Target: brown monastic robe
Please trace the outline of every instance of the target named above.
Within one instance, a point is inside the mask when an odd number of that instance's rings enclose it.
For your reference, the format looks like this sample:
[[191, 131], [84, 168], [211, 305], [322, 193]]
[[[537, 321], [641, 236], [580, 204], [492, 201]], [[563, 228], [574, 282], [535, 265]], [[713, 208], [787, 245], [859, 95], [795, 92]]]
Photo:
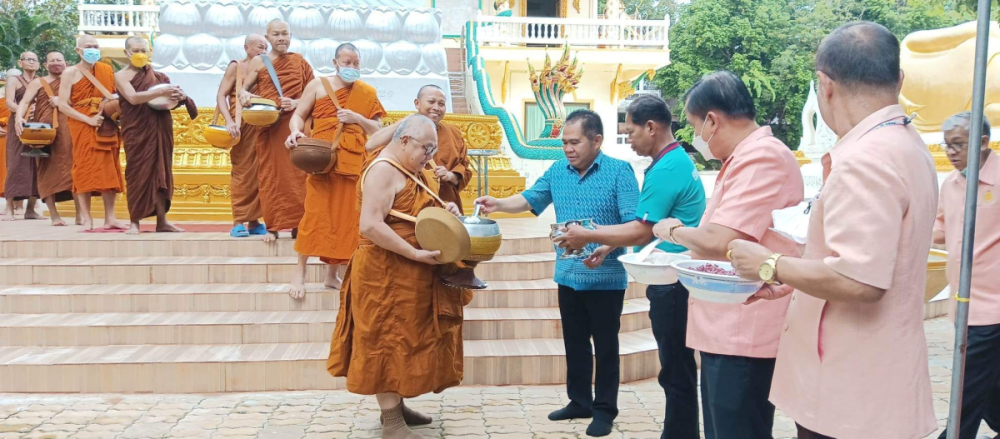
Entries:
[[[12, 128], [8, 121], [13, 122], [12, 114], [6, 106], [6, 98], [1, 96], [0, 97], [0, 128], [6, 131], [8, 130], [12, 130]], [[6, 154], [6, 152], [0, 153], [0, 197], [4, 196], [4, 187], [6, 176]], [[0, 145], [6, 146], [7, 133], [4, 135], [0, 136]], [[9, 133], [9, 135], [17, 135], [14, 133]]]
[[[67, 116], [59, 111], [57, 133], [55, 141], [44, 149], [51, 156], [38, 159], [37, 183], [40, 197], [44, 199], [50, 196], [54, 196], [57, 202], [73, 200], [72, 187], [72, 169], [73, 161], [72, 150], [73, 146]], [[44, 123], [53, 124], [53, 108], [46, 90], [42, 87], [36, 95], [34, 103], [35, 107], [34, 116], [35, 121]], [[54, 96], [58, 96], [61, 79], [57, 79], [48, 84]], [[40, 81], [46, 81], [42, 77]]]
[[[229, 150], [231, 165], [231, 181], [230, 192], [233, 216], [234, 221], [243, 222], [258, 221], [262, 216], [258, 184], [258, 166], [256, 148], [256, 144], [260, 131], [259, 127], [237, 121], [240, 125], [240, 141]], [[235, 83], [229, 97], [229, 114], [235, 121], [237, 107], [239, 104]], [[241, 64], [236, 61], [230, 61], [236, 64], [237, 73], [246, 76], [249, 61]]]
[[[284, 144], [290, 133], [289, 123], [294, 112], [282, 112], [281, 116], [275, 124], [262, 129], [256, 143], [259, 192], [264, 221], [269, 231], [297, 228], [304, 213], [305, 189], [306, 173], [292, 165], [289, 150]], [[272, 61], [285, 97], [299, 99], [307, 84], [314, 78], [313, 69], [301, 55], [290, 52]], [[256, 95], [272, 100], [280, 105], [280, 99], [277, 90], [266, 69], [262, 67], [258, 72], [256, 85]]]
[[454, 185], [442, 181], [440, 184], [439, 195], [445, 202], [455, 202], [464, 215], [463, 204], [461, 198], [461, 193], [469, 183], [472, 177], [472, 173], [468, 157], [468, 150], [461, 131], [458, 127], [441, 122], [437, 127], [438, 143], [438, 150], [434, 157], [435, 163], [439, 166], [443, 166], [458, 177], [458, 184]]
[[[356, 208], [357, 198], [356, 189], [368, 136], [359, 124], [345, 124], [339, 144], [338, 164], [325, 175], [308, 175], [306, 183], [305, 213], [300, 222], [295, 251], [300, 254], [320, 257], [324, 262], [332, 264], [346, 264], [358, 245], [359, 233], [359, 213]], [[353, 85], [334, 91], [341, 107], [351, 110], [368, 119], [384, 116], [386, 112], [377, 97], [376, 88], [357, 80]], [[339, 122], [337, 109], [328, 96], [316, 100], [312, 114], [314, 125], [311, 136], [333, 142]]]
[[[21, 143], [12, 126], [10, 126], [10, 131], [6, 143], [6, 170], [7, 174], [4, 188], [5, 196], [16, 201], [39, 196], [36, 178], [37, 174], [36, 163], [33, 158], [22, 156], [22, 152], [26, 152], [30, 149]], [[19, 104], [25, 93], [28, 82], [21, 76], [16, 76], [22, 86], [15, 91], [15, 99]], [[15, 116], [11, 114], [11, 121]]]
[[[145, 104], [134, 105], [121, 98], [121, 131], [126, 159], [125, 179], [127, 204], [131, 222], [137, 222], [144, 218], [156, 215], [156, 201], [164, 198], [167, 212], [169, 210], [173, 193], [173, 121], [170, 111], [156, 110]], [[130, 82], [136, 92], [143, 92], [158, 84], [170, 83], [169, 78], [162, 73], [154, 72], [151, 66], [146, 66], [134, 75]], [[197, 118], [197, 108], [192, 99], [188, 98], [184, 103], [191, 118]]]
[[[472, 291], [445, 286], [440, 280], [440, 272], [453, 272], [455, 265], [433, 266], [419, 263], [378, 246], [363, 236], [349, 264], [341, 292], [341, 300], [327, 365], [328, 372], [335, 377], [346, 377], [348, 391], [366, 395], [393, 392], [408, 398], [431, 392], [440, 392], [461, 382], [464, 372], [462, 331], [463, 309], [472, 299]], [[414, 216], [424, 208], [438, 204], [433, 197], [408, 177], [405, 188], [396, 195], [391, 209]], [[414, 223], [388, 216], [385, 221], [398, 235], [417, 248]], [[359, 181], [357, 191], [359, 207], [362, 199], [362, 177]], [[371, 154], [365, 168], [379, 155], [380, 150]], [[415, 176], [427, 183], [425, 172]]]

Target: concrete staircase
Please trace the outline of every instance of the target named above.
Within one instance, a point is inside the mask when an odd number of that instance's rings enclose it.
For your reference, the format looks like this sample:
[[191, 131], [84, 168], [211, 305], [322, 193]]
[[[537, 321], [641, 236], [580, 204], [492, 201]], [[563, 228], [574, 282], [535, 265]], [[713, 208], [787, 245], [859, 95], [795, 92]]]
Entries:
[[[309, 292], [303, 301], [290, 300], [286, 292], [295, 262], [292, 240], [283, 239], [276, 244], [230, 238], [222, 233], [144, 234], [133, 237], [120, 234], [82, 234], [70, 228], [50, 228], [45, 221], [0, 224], [0, 389], [6, 392], [177, 393], [335, 389], [343, 388], [343, 381], [328, 376], [325, 366], [340, 299], [339, 292], [321, 286], [325, 267], [317, 261], [309, 264]], [[554, 384], [566, 381], [556, 288], [551, 279], [555, 258], [543, 224], [536, 219], [499, 220], [506, 236], [497, 258], [478, 267], [477, 274], [492, 286], [478, 293], [465, 312], [465, 385]], [[632, 285], [628, 290], [621, 332], [622, 382], [654, 377], [659, 369], [642, 285]]]
[[464, 77], [466, 69], [466, 62], [463, 48], [445, 48], [446, 52], [448, 65], [448, 76], [452, 101], [452, 113], [465, 114], [470, 114], [464, 87]]

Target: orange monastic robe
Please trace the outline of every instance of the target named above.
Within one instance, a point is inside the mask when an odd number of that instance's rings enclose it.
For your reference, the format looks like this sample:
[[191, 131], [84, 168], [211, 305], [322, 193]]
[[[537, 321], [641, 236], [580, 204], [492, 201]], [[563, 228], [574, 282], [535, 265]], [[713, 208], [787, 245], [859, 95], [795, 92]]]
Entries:
[[[339, 147], [337, 165], [325, 175], [309, 175], [306, 181], [305, 213], [300, 223], [295, 249], [300, 254], [321, 257], [325, 262], [333, 264], [346, 264], [357, 247], [359, 240], [359, 213], [356, 208], [356, 187], [363, 160], [364, 149], [368, 136], [359, 124], [345, 124]], [[385, 110], [378, 99], [375, 88], [361, 81], [356, 81], [352, 86], [336, 90], [336, 97], [341, 107], [355, 111], [363, 117], [371, 119], [385, 115]], [[312, 114], [314, 122], [312, 137], [333, 142], [339, 120], [336, 108], [329, 97], [325, 96], [316, 101]]]
[[[327, 365], [328, 372], [335, 377], [346, 377], [348, 391], [365, 395], [394, 392], [408, 398], [431, 392], [440, 392], [461, 383], [464, 372], [462, 331], [463, 309], [472, 299], [471, 291], [444, 286], [438, 275], [444, 270], [453, 271], [455, 265], [433, 266], [416, 262], [378, 246], [363, 236], [349, 264], [341, 292], [341, 300]], [[415, 217], [422, 209], [437, 204], [433, 197], [408, 178], [405, 188], [395, 195], [392, 209]], [[400, 237], [419, 249], [413, 223], [388, 216], [385, 221]], [[360, 182], [357, 191], [359, 206], [363, 197]], [[418, 172], [417, 177], [427, 183], [426, 174]], [[377, 151], [370, 155], [370, 160], [379, 156]]]
[[469, 184], [472, 177], [471, 169], [469, 165], [468, 152], [461, 130], [453, 125], [441, 123], [437, 125], [438, 151], [433, 158], [437, 165], [444, 167], [453, 173], [457, 174], [458, 180], [457, 186], [442, 181], [438, 191], [441, 198], [447, 202], [454, 202], [464, 214], [460, 192]]
[[[4, 130], [12, 129], [8, 123], [9, 119], [13, 118], [12, 114], [6, 106], [6, 97], [0, 97], [0, 127]], [[6, 152], [0, 153], [0, 196], [4, 196], [4, 183], [6, 179], [6, 154]], [[6, 135], [0, 137], [0, 145], [6, 145]], [[13, 132], [9, 135], [16, 135]]]
[[[109, 192], [121, 192], [124, 186], [124, 182], [120, 164], [121, 141], [107, 142], [98, 142], [97, 129], [70, 117], [68, 121], [73, 140], [73, 165], [72, 170], [73, 192], [77, 194]], [[103, 98], [101, 93], [86, 77], [81, 77], [79, 81], [73, 85], [69, 103], [74, 109], [87, 116], [95, 115]], [[114, 73], [110, 65], [98, 62], [94, 66], [93, 76], [112, 93], [116, 91], [114, 83]], [[84, 64], [79, 64], [75, 68], [82, 68]]]
[[[305, 189], [306, 173], [292, 165], [289, 151], [284, 144], [290, 133], [289, 122], [294, 112], [284, 112], [275, 124], [261, 130], [256, 145], [258, 172], [259, 195], [264, 221], [269, 231], [297, 228], [304, 213]], [[300, 55], [290, 52], [272, 61], [285, 97], [299, 100], [305, 87], [314, 78], [312, 66]], [[280, 99], [277, 90], [266, 69], [261, 67], [257, 75], [256, 94], [280, 104]]]
[[[229, 150], [231, 165], [231, 184], [230, 189], [233, 217], [234, 221], [243, 222], [258, 221], [262, 216], [258, 185], [258, 166], [256, 148], [256, 144], [260, 131], [259, 127], [237, 121], [240, 125], [240, 141]], [[235, 121], [236, 109], [239, 104], [235, 84], [229, 97], [229, 114]], [[231, 61], [236, 64], [237, 72], [245, 77], [249, 61], [242, 63]]]

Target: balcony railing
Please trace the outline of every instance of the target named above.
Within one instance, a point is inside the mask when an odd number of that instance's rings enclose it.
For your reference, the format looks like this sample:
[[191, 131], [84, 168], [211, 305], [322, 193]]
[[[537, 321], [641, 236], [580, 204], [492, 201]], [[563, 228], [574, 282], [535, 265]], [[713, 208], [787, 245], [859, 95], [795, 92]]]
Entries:
[[664, 49], [668, 46], [669, 21], [665, 20], [620, 20], [598, 19], [570, 19], [556, 18], [479, 16], [477, 20], [477, 41], [482, 44], [509, 45], [560, 45], [567, 43], [575, 47], [606, 47]]
[[118, 0], [117, 4], [92, 4], [84, 0], [80, 0], [78, 5], [79, 15], [79, 24], [78, 29], [80, 33], [121, 34], [148, 33], [156, 31], [160, 7], [152, 4], [136, 4], [131, 0]]

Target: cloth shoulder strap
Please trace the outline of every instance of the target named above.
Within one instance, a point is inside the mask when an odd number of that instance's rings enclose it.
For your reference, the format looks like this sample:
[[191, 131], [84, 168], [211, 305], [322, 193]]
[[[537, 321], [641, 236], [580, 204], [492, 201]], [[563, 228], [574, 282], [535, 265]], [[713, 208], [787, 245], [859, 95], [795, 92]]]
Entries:
[[274, 84], [279, 96], [279, 97], [283, 97], [283, 92], [278, 76], [272, 63], [267, 53], [263, 53], [258, 56], [260, 56], [271, 79]]
[[[400, 164], [393, 160], [384, 157], [375, 159], [362, 174], [361, 179], [361, 185], [362, 189], [366, 177], [371, 168], [376, 164], [380, 162], [386, 162], [397, 168], [401, 172], [412, 180], [421, 188], [428, 192], [443, 208], [446, 204], [438, 195], [415, 176], [400, 165]], [[416, 222], [416, 218], [412, 216], [393, 209], [390, 211], [390, 215], [407, 221]]]
[[339, 110], [343, 109], [341, 105], [340, 106], [339, 101], [336, 97], [336, 94], [331, 85], [327, 77], [320, 77], [321, 81], [328, 96], [335, 106]]
[[17, 76], [16, 76], [20, 82], [21, 82], [24, 87], [28, 87], [27, 86], [29, 82], [25, 79], [24, 79], [23, 75], [19, 75]]
[[[111, 92], [98, 80], [95, 77], [88, 69], [77, 68], [83, 75], [87, 79], [98, 89], [105, 98], [110, 100], [114, 98]], [[96, 63], [95, 68], [96, 70]]]
[[[50, 98], [54, 97], [53, 91], [49, 83], [43, 78], [39, 78], [40, 83], [46, 94]], [[53, 106], [53, 120], [52, 125], [53, 129], [58, 129], [58, 106]]]
[[[239, 91], [242, 90], [243, 81], [242, 74], [242, 69], [238, 61], [232, 59], [231, 64], [235, 63], [236, 76], [235, 91], [236, 96], [230, 104], [230, 106], [235, 106], [234, 122], [236, 123], [238, 128], [241, 126], [241, 115], [242, 105], [239, 104]], [[218, 121], [221, 116], [221, 106], [217, 103], [215, 116], [213, 118], [211, 125], [217, 125]]]

